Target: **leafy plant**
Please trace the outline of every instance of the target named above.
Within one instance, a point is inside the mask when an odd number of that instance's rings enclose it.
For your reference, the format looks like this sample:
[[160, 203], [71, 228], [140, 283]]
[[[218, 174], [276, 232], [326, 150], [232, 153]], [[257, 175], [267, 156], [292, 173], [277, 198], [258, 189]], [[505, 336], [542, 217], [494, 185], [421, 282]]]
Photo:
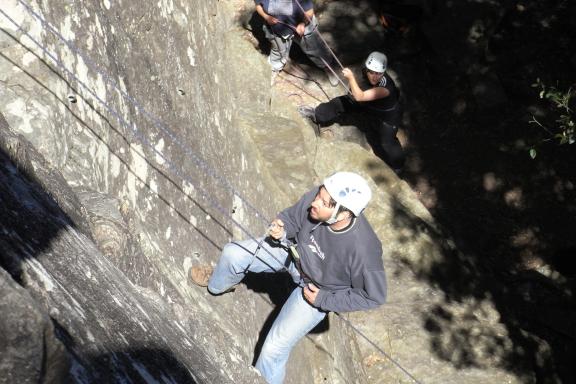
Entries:
[[[540, 99], [545, 99], [552, 103], [556, 109], [555, 113], [558, 117], [555, 121], [556, 124], [552, 127], [548, 127], [539, 121], [533, 115], [530, 123], [535, 123], [545, 130], [549, 137], [541, 141], [543, 142], [555, 140], [561, 145], [566, 144], [572, 144], [576, 142], [575, 127], [576, 123], [574, 114], [570, 106], [570, 102], [573, 95], [572, 88], [570, 88], [565, 92], [560, 90], [554, 86], [547, 86], [538, 78], [535, 84], [531, 86], [540, 90], [539, 95]], [[529, 149], [530, 158], [535, 158], [537, 154], [536, 145]]]

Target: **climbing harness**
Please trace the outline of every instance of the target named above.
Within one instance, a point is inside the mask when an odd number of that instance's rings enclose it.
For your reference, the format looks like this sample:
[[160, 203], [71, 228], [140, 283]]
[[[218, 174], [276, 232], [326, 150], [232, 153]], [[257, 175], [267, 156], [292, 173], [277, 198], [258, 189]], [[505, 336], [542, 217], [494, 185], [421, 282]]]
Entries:
[[[275, 272], [288, 271], [286, 265], [269, 252], [263, 245], [264, 238], [259, 241], [242, 224], [232, 217], [228, 210], [223, 207], [206, 191], [202, 188], [191, 178], [175, 167], [174, 163], [158, 150], [138, 129], [135, 123], [126, 121], [122, 116], [72, 72], [66, 65], [47, 49], [44, 45], [39, 42], [17, 22], [8, 15], [4, 10], [0, 9], [0, 13], [51, 59], [66, 76], [76, 81], [93, 99], [97, 101], [124, 127], [130, 130], [135, 138], [151, 150], [155, 155], [163, 160], [166, 168], [170, 170], [183, 181], [187, 182], [194, 186], [211, 207], [219, 212], [247, 236], [258, 244], [252, 260], [258, 258], [258, 252], [263, 248], [281, 267]], [[33, 16], [41, 22], [42, 26], [56, 36], [72, 51], [82, 58], [89, 68], [100, 74], [105, 81], [118, 91], [121, 96], [128, 101], [141, 113], [159, 129], [171, 138], [179, 147], [185, 151], [205, 174], [233, 193], [254, 212], [255, 216], [263, 221], [268, 222], [263, 214], [240, 195], [227, 179], [220, 175], [188, 147], [179, 142], [179, 138], [166, 127], [160, 120], [145, 109], [132, 97], [120, 89], [116, 82], [112, 80], [108, 74], [98, 69], [96, 65], [73, 45], [64, 38], [59, 32], [22, 0], [16, 0]], [[416, 383], [421, 383], [372, 341], [338, 313], [335, 313], [338, 317], [385, 356]], [[328, 46], [327, 46], [334, 57], [340, 63]], [[302, 8], [298, 0], [296, 0], [297, 4]]]
[[[242, 248], [252, 254], [251, 260], [244, 270], [244, 273], [248, 272], [250, 267], [254, 262], [257, 259], [271, 268], [276, 272], [283, 271], [284, 269], [288, 273], [286, 262], [282, 262], [277, 258], [269, 251], [265, 248], [263, 248], [263, 243], [268, 240], [287, 251], [289, 251], [289, 246], [292, 246], [287, 239], [282, 240], [278, 240], [273, 238], [266, 233], [257, 243], [257, 247], [253, 253], [245, 248], [237, 242], [232, 242], [232, 244]], [[279, 270], [277, 270], [272, 266], [265, 262], [264, 260], [257, 256], [260, 249], [264, 249], [277, 263], [283, 267]], [[269, 232], [276, 224], [272, 223], [267, 227]]]

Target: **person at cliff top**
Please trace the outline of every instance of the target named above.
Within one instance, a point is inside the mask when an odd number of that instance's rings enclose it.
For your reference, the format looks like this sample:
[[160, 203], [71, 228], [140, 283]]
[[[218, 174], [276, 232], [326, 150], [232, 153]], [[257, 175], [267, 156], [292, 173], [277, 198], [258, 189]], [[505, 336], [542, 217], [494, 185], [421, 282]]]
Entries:
[[305, 106], [298, 107], [300, 114], [305, 117], [324, 127], [351, 117], [355, 124], [363, 131], [375, 154], [381, 158], [393, 169], [398, 172], [402, 169], [405, 159], [404, 151], [396, 136], [401, 118], [401, 110], [399, 101], [400, 93], [391, 77], [386, 73], [387, 65], [387, 58], [385, 54], [380, 52], [372, 52], [365, 61], [364, 72], [365, 77], [368, 82], [367, 86], [360, 87], [353, 72], [348, 68], [342, 69], [342, 74], [348, 81], [350, 88], [350, 94], [334, 98], [325, 103], [321, 103], [317, 107]]
[[314, 64], [325, 71], [332, 86], [338, 86], [338, 77], [325, 65], [330, 65], [333, 61], [328, 49], [321, 40], [318, 34], [318, 23], [314, 13], [312, 0], [256, 0], [256, 12], [266, 21], [263, 27], [266, 38], [271, 42], [271, 49], [268, 60], [275, 75], [282, 70], [288, 61], [290, 49], [293, 41], [297, 43], [305, 54], [311, 59]]
[[349, 172], [338, 172], [324, 180], [323, 184], [304, 194], [296, 204], [282, 211], [270, 226], [269, 236], [264, 239], [233, 242], [226, 245], [215, 269], [205, 265], [191, 268], [190, 275], [195, 284], [208, 287], [209, 292], [216, 295], [226, 293], [243, 279], [247, 272], [277, 272], [287, 270], [296, 284], [268, 333], [255, 366], [269, 383], [275, 384], [282, 383], [289, 355], [295, 344], [324, 319], [328, 311], [345, 312], [371, 309], [383, 304], [386, 298], [387, 284], [382, 257], [382, 245], [369, 223], [362, 213], [371, 198], [371, 191], [365, 179], [357, 174]]

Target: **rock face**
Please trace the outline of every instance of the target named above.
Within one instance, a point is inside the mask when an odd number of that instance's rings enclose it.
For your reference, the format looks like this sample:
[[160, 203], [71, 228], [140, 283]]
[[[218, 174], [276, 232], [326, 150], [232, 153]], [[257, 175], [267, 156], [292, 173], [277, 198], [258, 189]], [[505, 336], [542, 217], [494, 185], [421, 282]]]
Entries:
[[[25, 358], [21, 354], [34, 354], [25, 363], [31, 366], [26, 372], [48, 382], [65, 382], [65, 380], [50, 381], [48, 376], [56, 374], [43, 365], [59, 357], [65, 363], [67, 355], [59, 341], [55, 339], [50, 318], [57, 328], [57, 333], [71, 356], [70, 379], [79, 382], [121, 382], [126, 377], [143, 377], [147, 382], [166, 380], [174, 382], [236, 382], [231, 376], [221, 372], [217, 360], [211, 360], [200, 349], [201, 344], [178, 323], [176, 315], [171, 306], [149, 290], [133, 285], [109, 259], [99, 251], [95, 244], [56, 202], [60, 200], [73, 200], [75, 196], [61, 177], [52, 177], [44, 187], [33, 181], [41, 176], [58, 175], [23, 138], [15, 136], [2, 126], [1, 140], [2, 158], [1, 165], [2, 197], [3, 267], [29, 291], [14, 289], [15, 283], [3, 270], [3, 323], [8, 329], [4, 335], [11, 335], [15, 330], [32, 345], [20, 345], [16, 354], [6, 354], [18, 362]], [[3, 361], [2, 368], [6, 378], [16, 373], [15, 366]], [[236, 368], [252, 378], [243, 381], [256, 380], [252, 371]], [[7, 351], [16, 342], [7, 337]], [[16, 300], [15, 292], [28, 300]], [[191, 372], [190, 367], [197, 367], [197, 371]], [[34, 310], [25, 310], [28, 305]]]
[[26, 290], [16, 283], [6, 271], [0, 268], [0, 309], [2, 313], [0, 320], [0, 354], [2, 358], [0, 362], [0, 375], [2, 382], [11, 383], [55, 383], [68, 381], [68, 357], [62, 344], [56, 337], [50, 318], [47, 313], [43, 311]]
[[[83, 383], [123, 382], [218, 383], [263, 383], [251, 366], [263, 326], [276, 314], [269, 302], [278, 305], [285, 296], [277, 279], [269, 282], [278, 289], [261, 291], [256, 285], [231, 295], [214, 297], [188, 283], [187, 270], [193, 263], [215, 263], [224, 244], [231, 239], [262, 235], [270, 218], [322, 178], [338, 170], [355, 170], [369, 178], [376, 195], [367, 215], [385, 245], [385, 263], [390, 281], [390, 304], [372, 312], [329, 317], [323, 332], [309, 335], [293, 350], [285, 383], [357, 383], [408, 382], [408, 377], [387, 359], [391, 356], [425, 383], [531, 382], [531, 377], [512, 375], [500, 358], [512, 347], [488, 298], [453, 304], [447, 317], [436, 313], [442, 301], [441, 291], [421, 281], [421, 274], [435, 272], [445, 256], [458, 255], [412, 192], [381, 161], [357, 144], [316, 139], [313, 130], [299, 118], [289, 97], [269, 91], [269, 66], [242, 35], [237, 19], [254, 7], [251, 1], [182, 0], [102, 2], [35, 1], [5, 0], [0, 7], [0, 203], [1, 213], [0, 266], [2, 297], [13, 298], [0, 304], [25, 314], [26, 325], [12, 325], [16, 317], [0, 315], [0, 325], [21, 333], [30, 343], [10, 356], [30, 355], [28, 381], [57, 381]], [[2, 356], [0, 378], [12, 377], [19, 362]], [[388, 358], [357, 335], [348, 320], [386, 351]], [[451, 334], [441, 322], [451, 315], [462, 327]], [[459, 365], [453, 362], [473, 352], [474, 365]], [[334, 12], [350, 21], [339, 3]], [[471, 337], [451, 338], [469, 329]], [[0, 350], [14, 349], [10, 338]], [[354, 35], [360, 38], [368, 32], [361, 29]], [[378, 22], [369, 18], [367, 25], [374, 27]]]
[[[31, 3], [10, 0], [1, 4], [0, 112], [6, 120], [2, 125], [2, 267], [24, 287], [57, 328], [57, 335], [71, 357], [70, 380], [77, 382], [154, 382], [259, 383], [259, 375], [250, 367], [261, 329], [271, 311], [269, 301], [248, 292], [216, 299], [188, 283], [186, 272], [192, 263], [215, 263], [223, 244], [233, 238], [261, 235], [275, 213], [312, 185], [312, 173], [303, 167], [286, 186], [273, 181], [282, 174], [271, 173], [238, 114], [248, 105], [267, 105], [268, 67], [261, 55], [243, 56], [247, 44], [237, 32], [230, 4], [215, 1], [114, 4], [107, 2], [76, 5], [65, 2]], [[356, 349], [346, 330], [334, 324], [334, 332], [306, 339], [297, 347], [289, 368], [288, 382], [365, 382]], [[311, 157], [309, 146], [300, 148], [299, 161], [305, 164]], [[244, 64], [231, 72], [230, 61]], [[313, 359], [308, 358], [317, 350], [324, 351]], [[304, 129], [297, 134], [306, 142]], [[258, 212], [248, 201], [258, 202]]]

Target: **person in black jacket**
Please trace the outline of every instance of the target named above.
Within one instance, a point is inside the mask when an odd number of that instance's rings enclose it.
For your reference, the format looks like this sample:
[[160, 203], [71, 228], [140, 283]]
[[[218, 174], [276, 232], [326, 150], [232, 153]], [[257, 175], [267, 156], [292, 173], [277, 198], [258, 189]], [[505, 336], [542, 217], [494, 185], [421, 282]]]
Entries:
[[404, 152], [396, 136], [401, 117], [401, 110], [399, 101], [400, 93], [391, 77], [386, 73], [387, 63], [387, 58], [383, 52], [372, 52], [365, 61], [364, 73], [370, 86], [363, 90], [358, 84], [353, 72], [348, 68], [343, 69], [342, 74], [349, 82], [350, 94], [334, 98], [325, 103], [321, 103], [316, 107], [304, 106], [298, 107], [301, 115], [312, 120], [321, 126], [330, 125], [346, 117], [352, 117], [356, 119], [355, 125], [365, 132], [366, 136], [376, 155], [383, 159], [394, 171], [398, 172], [402, 169], [405, 159]]

